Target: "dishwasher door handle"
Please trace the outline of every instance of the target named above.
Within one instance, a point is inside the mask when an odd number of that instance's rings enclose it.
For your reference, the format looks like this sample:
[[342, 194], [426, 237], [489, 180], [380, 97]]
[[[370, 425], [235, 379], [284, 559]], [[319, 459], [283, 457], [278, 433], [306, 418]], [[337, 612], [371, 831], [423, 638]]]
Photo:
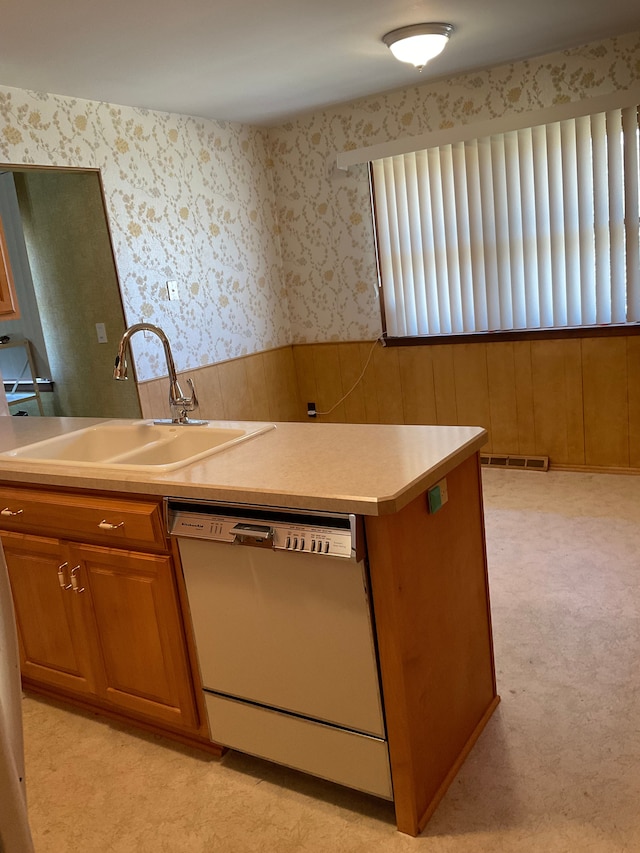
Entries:
[[267, 525], [239, 523], [229, 530], [234, 536], [233, 544], [251, 545], [261, 547], [271, 547], [273, 542], [274, 534], [273, 528]]

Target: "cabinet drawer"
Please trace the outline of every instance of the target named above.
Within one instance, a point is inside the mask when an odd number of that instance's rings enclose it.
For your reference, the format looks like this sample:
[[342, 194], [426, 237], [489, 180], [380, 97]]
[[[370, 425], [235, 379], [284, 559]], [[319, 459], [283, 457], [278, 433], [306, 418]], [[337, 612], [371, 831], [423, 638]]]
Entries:
[[0, 529], [28, 532], [93, 543], [168, 551], [162, 521], [161, 500], [134, 500], [117, 497], [82, 495], [51, 491], [40, 491], [0, 486]]

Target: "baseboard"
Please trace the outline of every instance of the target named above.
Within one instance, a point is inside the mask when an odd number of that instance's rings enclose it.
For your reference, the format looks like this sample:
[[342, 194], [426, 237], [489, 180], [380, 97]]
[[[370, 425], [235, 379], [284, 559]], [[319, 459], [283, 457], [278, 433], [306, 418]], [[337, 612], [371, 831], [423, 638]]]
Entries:
[[616, 474], [635, 475], [640, 474], [640, 468], [632, 467], [599, 466], [585, 465], [579, 465], [555, 463], [550, 459], [549, 466], [549, 470], [558, 471], [580, 472], [587, 473]]

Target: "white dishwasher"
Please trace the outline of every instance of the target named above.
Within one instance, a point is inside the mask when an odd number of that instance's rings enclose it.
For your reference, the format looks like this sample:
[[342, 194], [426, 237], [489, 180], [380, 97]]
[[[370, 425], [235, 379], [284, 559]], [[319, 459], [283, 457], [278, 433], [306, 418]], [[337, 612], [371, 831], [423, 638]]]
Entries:
[[187, 591], [212, 741], [388, 799], [393, 797], [361, 524], [355, 515], [302, 512], [168, 498], [166, 504], [169, 532], [177, 538]]

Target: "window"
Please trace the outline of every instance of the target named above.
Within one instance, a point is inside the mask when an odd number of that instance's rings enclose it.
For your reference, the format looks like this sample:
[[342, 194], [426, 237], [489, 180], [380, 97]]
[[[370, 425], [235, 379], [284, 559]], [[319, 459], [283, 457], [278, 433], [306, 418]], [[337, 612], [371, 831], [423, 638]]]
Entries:
[[634, 323], [640, 321], [639, 179], [638, 107], [633, 106], [492, 135], [373, 161], [371, 166], [378, 258], [383, 297], [385, 328], [388, 337], [450, 335], [497, 331], [537, 330]]

